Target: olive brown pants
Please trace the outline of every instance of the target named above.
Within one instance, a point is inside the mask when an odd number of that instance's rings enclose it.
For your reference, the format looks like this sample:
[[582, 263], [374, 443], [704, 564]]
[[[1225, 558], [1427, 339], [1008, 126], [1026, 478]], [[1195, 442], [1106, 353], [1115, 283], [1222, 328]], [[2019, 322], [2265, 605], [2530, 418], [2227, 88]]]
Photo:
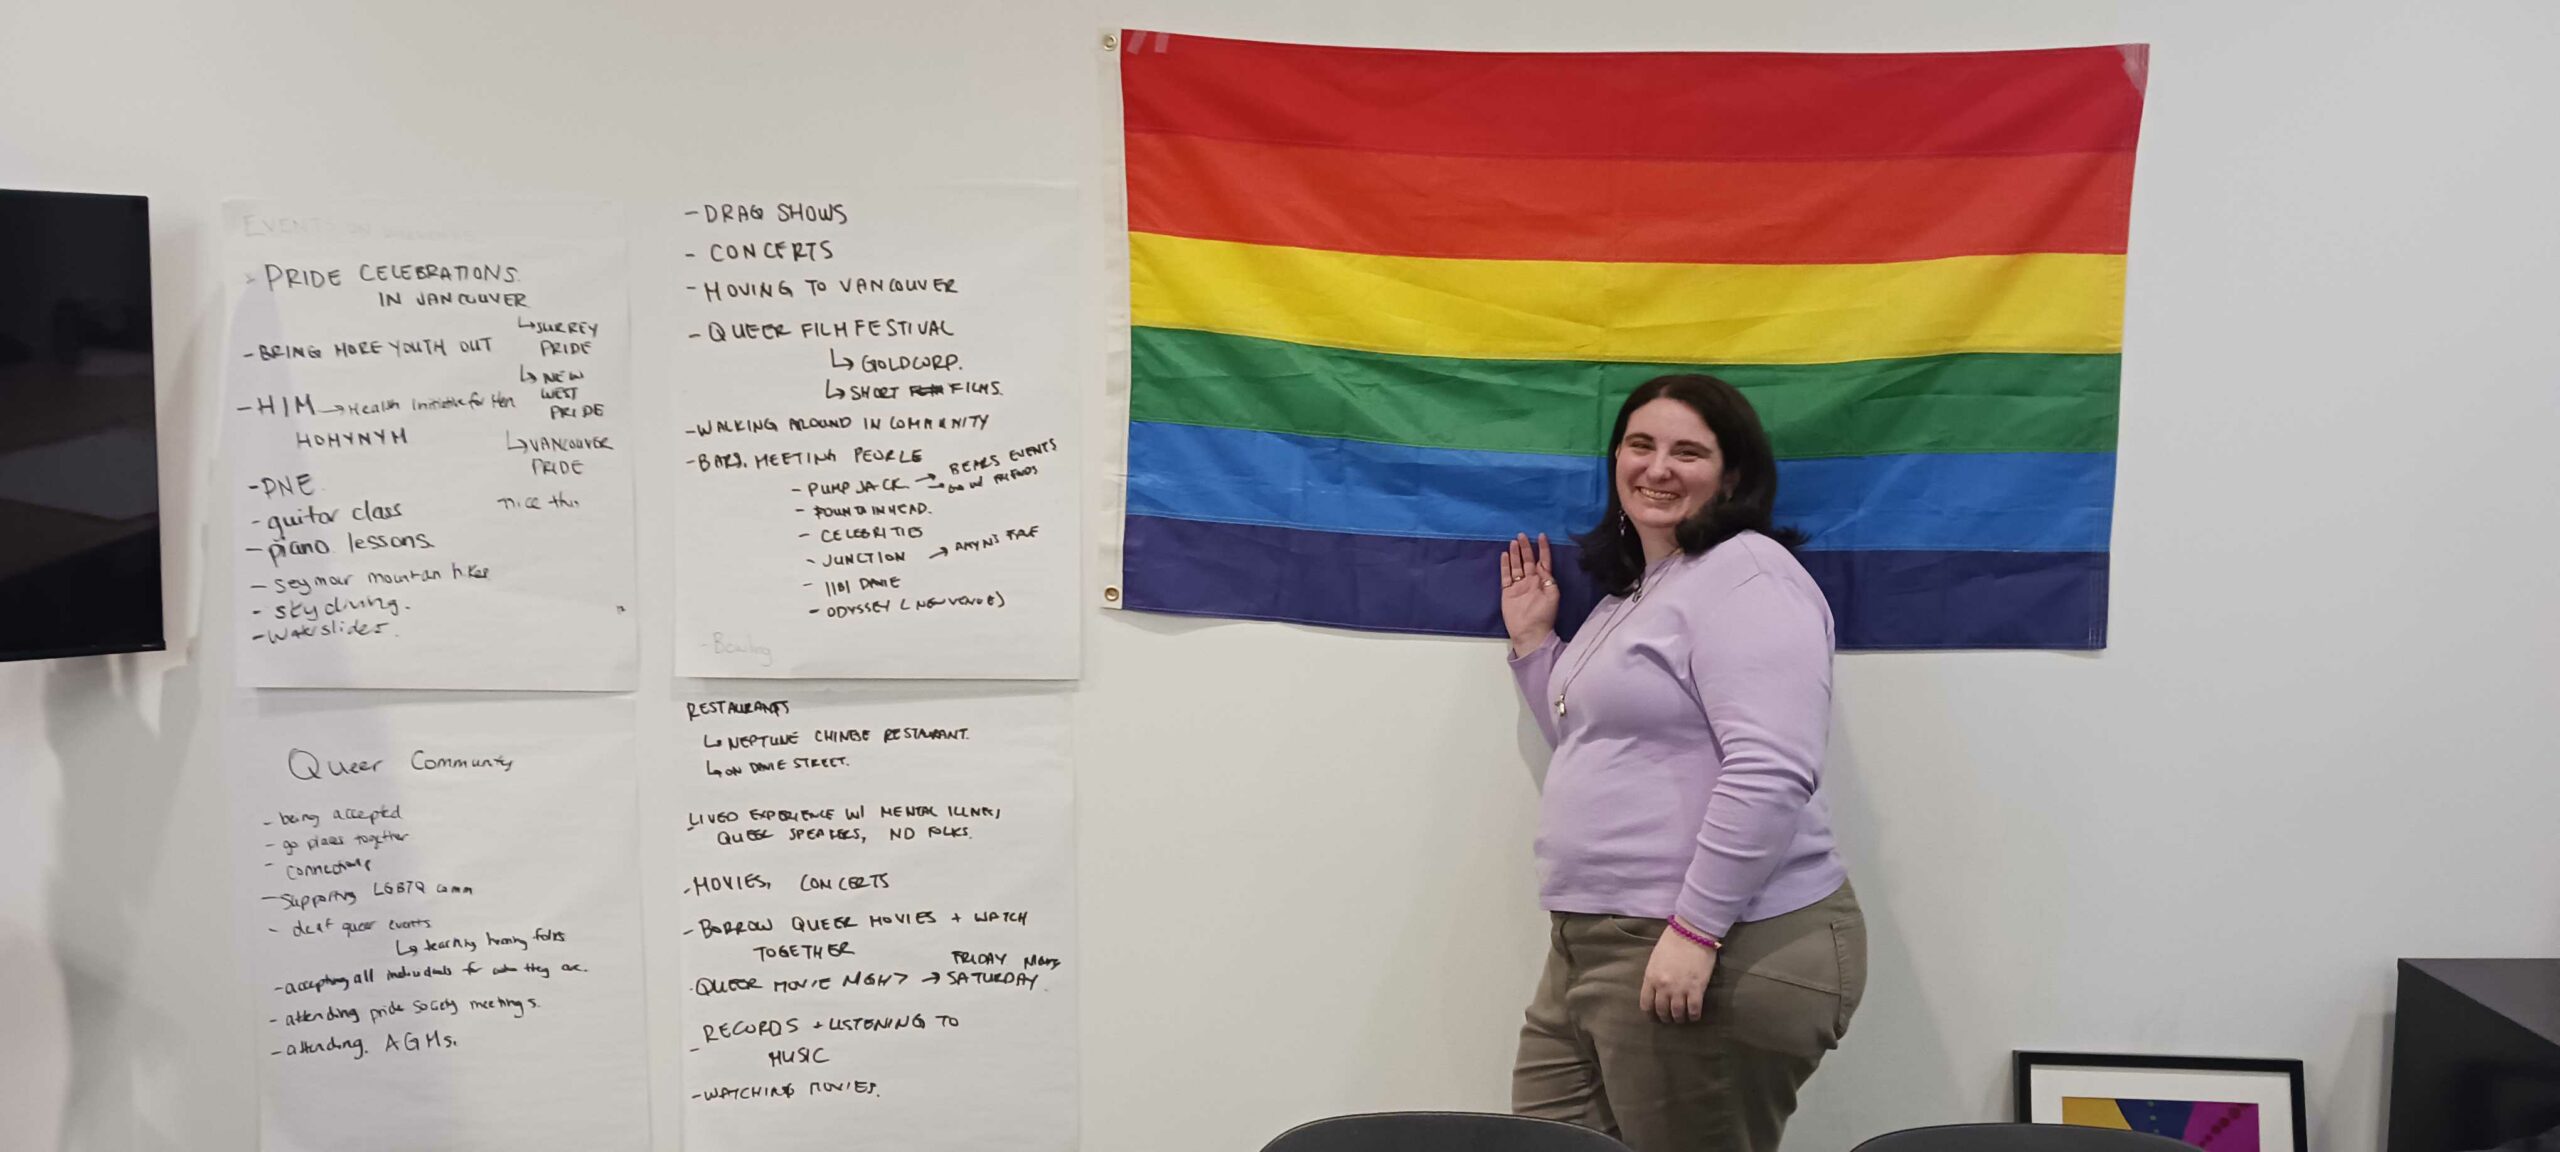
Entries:
[[1554, 913], [1549, 956], [1522, 1032], [1512, 1091], [1515, 1113], [1583, 1125], [1617, 1137], [1638, 1152], [1775, 1152], [1800, 1087], [1844, 1034], [1865, 987], [1865, 925], [1853, 891], [1845, 886], [1806, 909], [1735, 925], [1724, 942], [1706, 994], [1703, 1020], [1666, 1025], [1639, 1010], [1644, 968], [1667, 925], [1659, 919]]

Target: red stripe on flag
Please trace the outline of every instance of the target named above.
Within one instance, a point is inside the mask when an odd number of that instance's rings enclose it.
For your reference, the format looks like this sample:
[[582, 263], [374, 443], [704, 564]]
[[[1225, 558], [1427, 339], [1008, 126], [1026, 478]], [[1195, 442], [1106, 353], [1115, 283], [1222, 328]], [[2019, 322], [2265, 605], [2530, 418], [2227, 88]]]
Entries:
[[1179, 133], [1234, 140], [1446, 155], [1696, 159], [1841, 159], [2131, 151], [2137, 140], [2146, 50], [2140, 45], [1997, 52], [1908, 54], [1455, 52], [1314, 46], [1147, 32], [1126, 34], [1121, 64], [1125, 125], [1132, 131]]

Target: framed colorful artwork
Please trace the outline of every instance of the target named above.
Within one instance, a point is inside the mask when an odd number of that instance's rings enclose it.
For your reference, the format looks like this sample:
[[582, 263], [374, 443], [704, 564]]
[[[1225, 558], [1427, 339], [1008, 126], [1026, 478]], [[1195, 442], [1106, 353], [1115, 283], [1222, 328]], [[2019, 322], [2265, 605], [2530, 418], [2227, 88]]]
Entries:
[[2308, 1152], [2304, 1098], [2304, 1066], [2301, 1061], [2018, 1051], [2015, 1055], [2015, 1119], [2024, 1122], [2118, 1129], [2167, 1136], [2211, 1152]]

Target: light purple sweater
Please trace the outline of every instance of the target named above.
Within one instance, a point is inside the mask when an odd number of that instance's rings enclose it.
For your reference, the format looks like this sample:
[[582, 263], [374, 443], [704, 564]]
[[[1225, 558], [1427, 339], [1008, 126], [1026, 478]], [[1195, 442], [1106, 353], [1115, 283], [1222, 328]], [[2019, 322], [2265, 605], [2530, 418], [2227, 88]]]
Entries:
[[1766, 919], [1815, 904], [1846, 882], [1820, 786], [1829, 721], [1833, 624], [1826, 600], [1800, 563], [1776, 541], [1747, 531], [1699, 556], [1670, 556], [1650, 569], [1637, 596], [1605, 598], [1568, 646], [1551, 639], [1510, 663], [1526, 702], [1555, 751], [1545, 780], [1536, 853], [1542, 869], [1542, 904], [1551, 911], [1661, 918], [1671, 915], [1720, 938], [1738, 921]]

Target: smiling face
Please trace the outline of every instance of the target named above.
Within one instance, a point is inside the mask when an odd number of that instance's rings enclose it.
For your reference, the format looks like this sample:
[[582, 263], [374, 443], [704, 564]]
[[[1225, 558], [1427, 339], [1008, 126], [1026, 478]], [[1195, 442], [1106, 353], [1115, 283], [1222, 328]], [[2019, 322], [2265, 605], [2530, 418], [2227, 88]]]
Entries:
[[1716, 436], [1693, 407], [1666, 396], [1652, 400], [1632, 413], [1616, 453], [1613, 472], [1619, 502], [1641, 535], [1665, 540], [1683, 522], [1724, 493], [1724, 457]]

